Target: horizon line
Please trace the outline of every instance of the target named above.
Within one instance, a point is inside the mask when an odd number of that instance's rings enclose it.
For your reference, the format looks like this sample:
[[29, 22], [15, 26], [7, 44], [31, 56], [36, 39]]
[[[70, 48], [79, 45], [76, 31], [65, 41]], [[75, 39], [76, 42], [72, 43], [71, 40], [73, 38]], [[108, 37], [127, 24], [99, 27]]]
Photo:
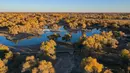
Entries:
[[41, 11], [0, 11], [0, 13], [130, 13], [130, 12], [74, 12], [76, 11], [72, 12], [54, 12], [56, 11], [53, 12], [49, 11], [51, 12], [47, 11], [49, 12], [43, 11], [39, 12]]

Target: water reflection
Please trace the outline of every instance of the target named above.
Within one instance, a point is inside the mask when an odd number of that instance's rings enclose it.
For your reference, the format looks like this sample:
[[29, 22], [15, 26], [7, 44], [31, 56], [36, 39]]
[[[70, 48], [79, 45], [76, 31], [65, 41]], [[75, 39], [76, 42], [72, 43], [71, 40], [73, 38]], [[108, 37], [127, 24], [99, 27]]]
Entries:
[[99, 29], [95, 29], [97, 28], [90, 30], [92, 31], [80, 31], [82, 30], [76, 31], [71, 31], [71, 32], [67, 30], [64, 29], [64, 27], [60, 27], [62, 28], [59, 28], [60, 32], [53, 32], [51, 31], [43, 33], [40, 37], [34, 37], [30, 39], [24, 38], [26, 39], [21, 40], [16, 43], [6, 39], [6, 37], [2, 36], [0, 36], [0, 44], [3, 44], [9, 46], [23, 46], [34, 45], [42, 43], [41, 42], [49, 40], [48, 37], [49, 36], [55, 33], [60, 34], [60, 37], [58, 37], [57, 41], [62, 41], [67, 42], [65, 40], [61, 40], [63, 39], [61, 38], [65, 36], [63, 35], [70, 34], [72, 35], [72, 39], [71, 37], [70, 42], [72, 42], [73, 43], [78, 41], [81, 35], [82, 37], [83, 34], [87, 34], [85, 35], [90, 36], [94, 34], [98, 34], [102, 31]]

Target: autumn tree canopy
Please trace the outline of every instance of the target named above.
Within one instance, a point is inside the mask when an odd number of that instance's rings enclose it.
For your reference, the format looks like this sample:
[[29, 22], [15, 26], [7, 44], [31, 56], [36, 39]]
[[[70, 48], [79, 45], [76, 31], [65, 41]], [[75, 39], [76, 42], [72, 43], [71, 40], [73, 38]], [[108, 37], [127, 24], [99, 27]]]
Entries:
[[40, 49], [44, 52], [45, 56], [46, 55], [50, 57], [50, 58], [54, 58], [55, 59], [56, 58], [55, 53], [56, 55], [55, 49], [56, 51], [55, 45], [56, 47], [56, 42], [53, 40], [48, 40], [50, 41], [42, 42]]
[[87, 46], [89, 48], [96, 49], [94, 50], [100, 49], [98, 50], [105, 48], [103, 47], [107, 47], [107, 45], [110, 45], [111, 48], [117, 48], [118, 46], [118, 41], [117, 40], [113, 38], [113, 33], [111, 32], [103, 32], [100, 34], [95, 34], [92, 36], [87, 37], [86, 40], [84, 40], [82, 44], [85, 46]]
[[95, 71], [99, 73], [102, 71], [103, 67], [103, 65], [102, 64], [98, 63], [96, 58], [88, 57], [89, 58], [84, 58], [81, 62], [81, 67], [87, 72], [91, 72], [89, 73], [94, 72], [95, 72]]

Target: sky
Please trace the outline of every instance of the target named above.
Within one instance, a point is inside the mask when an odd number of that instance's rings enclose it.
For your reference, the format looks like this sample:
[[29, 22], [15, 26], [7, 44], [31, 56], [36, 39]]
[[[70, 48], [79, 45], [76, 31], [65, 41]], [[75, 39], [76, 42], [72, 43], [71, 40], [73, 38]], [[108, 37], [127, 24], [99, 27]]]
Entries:
[[0, 12], [130, 12], [130, 0], [0, 0]]

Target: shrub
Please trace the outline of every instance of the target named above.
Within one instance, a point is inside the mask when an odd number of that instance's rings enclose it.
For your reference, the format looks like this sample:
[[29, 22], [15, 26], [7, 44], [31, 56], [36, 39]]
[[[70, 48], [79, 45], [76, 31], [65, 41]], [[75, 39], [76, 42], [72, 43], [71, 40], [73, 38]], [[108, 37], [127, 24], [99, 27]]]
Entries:
[[0, 51], [9, 51], [9, 50], [8, 46], [7, 46], [0, 44]]
[[90, 57], [86, 58], [84, 58], [81, 62], [81, 67], [87, 72], [92, 72], [97, 71], [99, 73], [102, 71], [103, 67], [103, 65], [97, 62], [97, 59]]
[[62, 40], [69, 41], [71, 40], [72, 36], [71, 34], [65, 34], [62, 38]]
[[129, 50], [125, 49], [124, 48], [121, 52], [121, 56], [124, 58], [130, 58], [130, 54]]
[[26, 57], [26, 61], [23, 65], [22, 68], [22, 72], [24, 72], [28, 70], [31, 70], [33, 67], [34, 65], [35, 67], [36, 61], [34, 56], [28, 56]]
[[42, 43], [40, 48], [44, 53], [46, 55], [54, 59], [56, 58], [55, 53], [56, 48], [55, 50], [56, 42], [54, 40], [50, 40]]
[[53, 66], [51, 62], [47, 62], [46, 60], [42, 60], [41, 62], [40, 60], [38, 67], [36, 67], [32, 69], [32, 73], [55, 73], [54, 67]]
[[0, 73], [6, 73], [8, 71], [8, 67], [4, 65], [6, 64], [0, 59]]
[[109, 69], [108, 69], [103, 72], [105, 73], [114, 73]]
[[112, 32], [103, 32], [100, 34], [96, 34], [92, 36], [90, 36], [85, 40], [82, 42], [83, 45], [89, 47], [87, 48], [91, 48], [95, 50], [99, 49], [99, 50], [105, 47], [107, 47], [107, 45], [110, 45], [112, 49], [113, 48], [117, 48], [118, 44], [117, 46], [118, 42], [118, 41], [111, 36], [113, 36]]
[[10, 51], [7, 53], [5, 53], [5, 59], [9, 59], [13, 57], [13, 53]]

